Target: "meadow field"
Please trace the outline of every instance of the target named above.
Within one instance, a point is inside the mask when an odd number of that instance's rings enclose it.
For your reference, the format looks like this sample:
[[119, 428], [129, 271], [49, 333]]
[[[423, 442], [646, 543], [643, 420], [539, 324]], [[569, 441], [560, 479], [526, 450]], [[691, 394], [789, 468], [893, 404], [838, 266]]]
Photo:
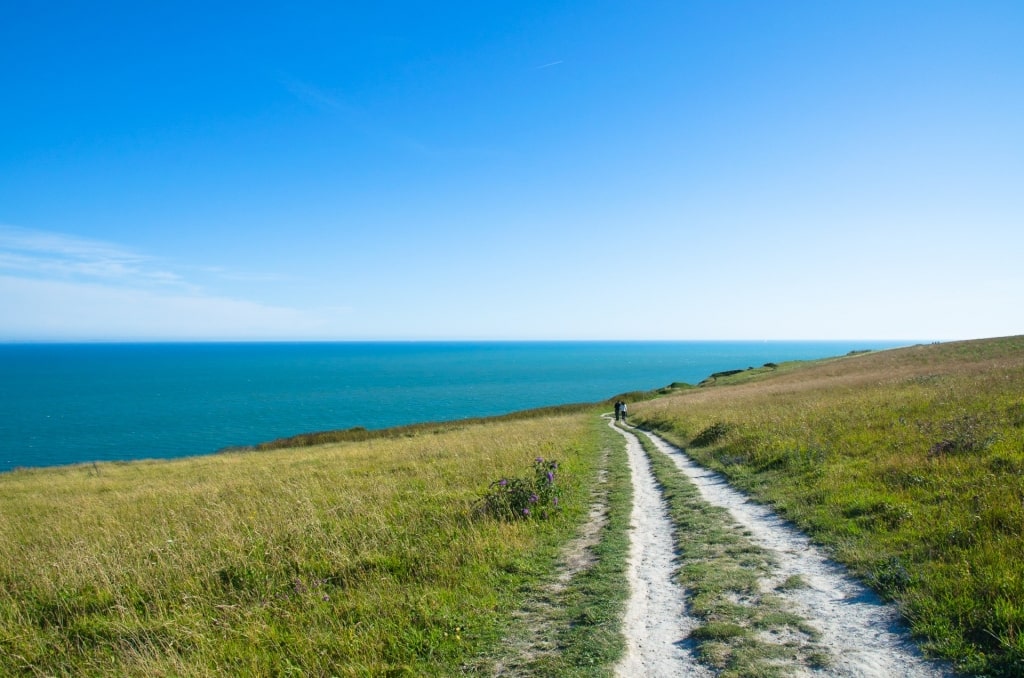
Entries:
[[[496, 653], [510, 618], [534, 583], [550, 573], [558, 551], [585, 514], [604, 435], [591, 415], [578, 414], [425, 429], [416, 435], [271, 451], [216, 455], [169, 461], [115, 463], [17, 471], [0, 475], [0, 663], [0, 675], [393, 675], [456, 674], [467, 664]], [[546, 518], [507, 520], [479, 513], [480, 500], [494, 481], [529, 479], [537, 457], [558, 462], [554, 485], [557, 507], [549, 501]]]

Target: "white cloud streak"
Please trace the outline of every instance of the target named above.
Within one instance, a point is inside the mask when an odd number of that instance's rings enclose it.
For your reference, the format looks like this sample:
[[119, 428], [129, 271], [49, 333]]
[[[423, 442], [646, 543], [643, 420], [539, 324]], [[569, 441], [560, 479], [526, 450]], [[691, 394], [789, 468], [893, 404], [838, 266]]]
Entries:
[[348, 309], [306, 310], [269, 305], [256, 301], [212, 294], [162, 265], [156, 259], [110, 243], [9, 226], [0, 226], [0, 341], [183, 340], [274, 340], [331, 338]]
[[112, 283], [185, 286], [185, 282], [175, 273], [159, 268], [154, 259], [113, 244], [61, 234], [0, 225], [0, 271], [40, 278], [57, 278], [67, 280], [100, 280]]
[[0, 341], [181, 340], [283, 340], [301, 338], [316, 338], [324, 335], [326, 320], [317, 314], [287, 308], [273, 307], [250, 301], [212, 296], [200, 296], [139, 289], [116, 288], [99, 284], [29, 279], [0, 276]]

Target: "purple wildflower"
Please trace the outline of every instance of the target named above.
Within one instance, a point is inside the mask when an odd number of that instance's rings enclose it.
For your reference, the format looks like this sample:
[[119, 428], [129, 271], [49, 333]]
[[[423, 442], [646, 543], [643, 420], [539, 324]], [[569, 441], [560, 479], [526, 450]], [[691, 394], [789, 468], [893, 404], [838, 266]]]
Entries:
[[557, 507], [558, 505], [559, 499], [556, 495], [553, 499], [553, 505]]
[[530, 503], [537, 503], [538, 499], [539, 499], [538, 495], [534, 493], [533, 495], [532, 493], [529, 499]]
[[522, 514], [527, 517], [531, 514], [530, 513], [529, 509], [524, 507], [522, 510]]
[[535, 463], [539, 464], [543, 464], [544, 460], [542, 457], [538, 457], [535, 459]]
[[546, 475], [547, 475], [547, 479], [549, 483], [553, 483], [554, 475], [552, 471], [548, 471]]
[[506, 478], [505, 480], [504, 478], [499, 481], [499, 486], [503, 487], [507, 486], [508, 482]]

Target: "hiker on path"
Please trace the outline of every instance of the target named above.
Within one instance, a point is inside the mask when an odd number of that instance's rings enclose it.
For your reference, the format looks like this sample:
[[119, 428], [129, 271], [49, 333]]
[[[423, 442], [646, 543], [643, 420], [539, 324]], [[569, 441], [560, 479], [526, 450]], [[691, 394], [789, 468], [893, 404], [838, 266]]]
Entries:
[[614, 403], [615, 417], [615, 421], [620, 421], [622, 412], [623, 402], [618, 400]]

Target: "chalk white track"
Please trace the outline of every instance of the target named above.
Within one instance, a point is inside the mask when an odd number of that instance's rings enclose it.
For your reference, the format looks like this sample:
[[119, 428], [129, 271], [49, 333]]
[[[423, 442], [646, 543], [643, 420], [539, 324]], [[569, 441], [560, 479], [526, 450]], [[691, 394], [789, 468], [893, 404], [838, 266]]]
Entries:
[[[793, 675], [868, 678], [930, 678], [956, 675], [945, 664], [924, 659], [901, 625], [896, 610], [846, 574], [841, 565], [830, 560], [802, 534], [772, 512], [729, 487], [722, 477], [695, 464], [685, 453], [656, 436], [650, 436], [657, 447], [668, 455], [698, 488], [705, 502], [728, 509], [734, 520], [750, 532], [752, 541], [772, 554], [779, 566], [770, 579], [762, 582], [762, 590], [769, 591], [791, 576], [797, 576], [807, 585], [779, 593], [788, 601], [790, 608], [822, 633], [818, 643], [831, 653], [832, 663], [826, 670], [796, 669]], [[683, 593], [671, 579], [675, 566], [668, 517], [645, 456], [634, 436], [626, 434], [635, 494], [631, 536], [630, 571], [631, 598], [628, 604], [625, 625], [629, 649], [618, 670], [620, 676], [711, 676], [706, 668], [697, 664], [684, 639], [696, 622], [686, 615]]]
[[624, 620], [624, 631], [627, 641], [626, 653], [615, 670], [622, 678], [684, 676], [702, 677], [714, 675], [706, 668], [698, 663], [686, 639], [696, 622], [686, 614], [684, 593], [672, 577], [677, 565], [671, 524], [664, 501], [652, 475], [647, 457], [635, 436], [623, 433], [626, 438], [634, 495], [630, 524], [630, 547], [628, 568], [630, 593]]

